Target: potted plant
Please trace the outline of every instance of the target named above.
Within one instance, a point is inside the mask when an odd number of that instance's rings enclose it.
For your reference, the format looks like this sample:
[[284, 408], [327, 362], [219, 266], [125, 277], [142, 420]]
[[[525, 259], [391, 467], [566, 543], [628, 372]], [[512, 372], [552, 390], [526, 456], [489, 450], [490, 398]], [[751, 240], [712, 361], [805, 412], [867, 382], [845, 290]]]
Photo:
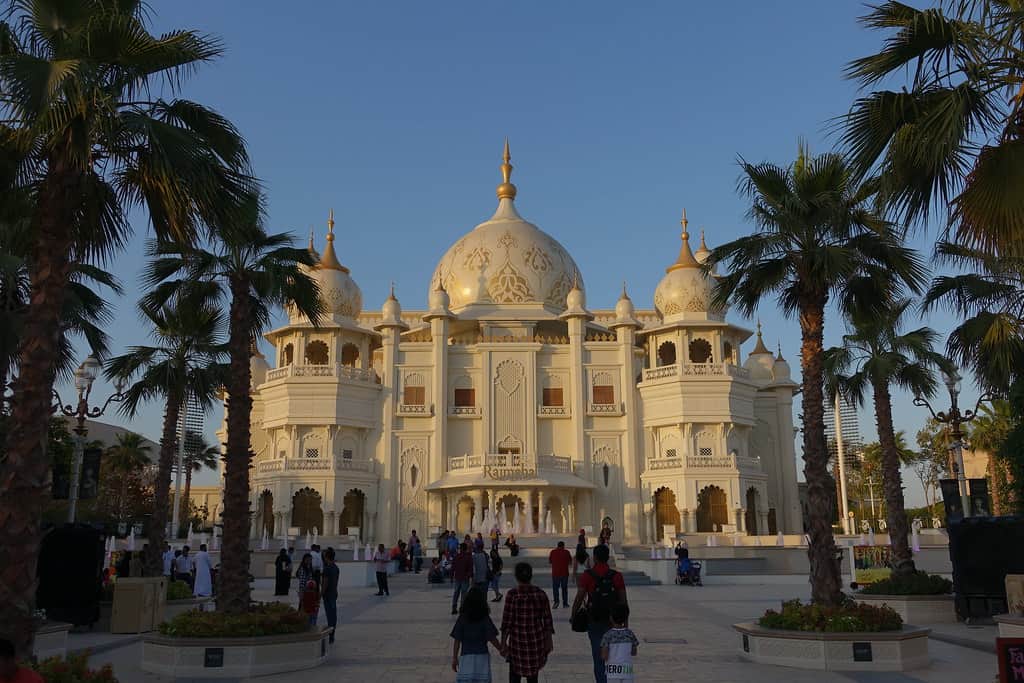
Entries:
[[899, 613], [905, 623], [915, 624], [930, 623], [955, 623], [956, 617], [952, 593], [953, 583], [944, 577], [921, 571], [900, 575], [895, 574], [867, 585], [859, 591], [856, 598], [859, 603], [878, 606], [885, 605]]

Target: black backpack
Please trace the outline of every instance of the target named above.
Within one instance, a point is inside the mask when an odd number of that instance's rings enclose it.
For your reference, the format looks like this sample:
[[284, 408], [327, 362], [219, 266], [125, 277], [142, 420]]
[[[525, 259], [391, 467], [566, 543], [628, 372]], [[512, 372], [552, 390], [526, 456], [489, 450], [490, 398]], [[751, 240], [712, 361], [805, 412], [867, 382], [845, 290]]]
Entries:
[[614, 578], [617, 572], [610, 569], [602, 576], [598, 575], [593, 569], [589, 569], [585, 571], [595, 582], [595, 589], [589, 596], [589, 618], [591, 622], [606, 622], [610, 617], [612, 606], [618, 602], [618, 596], [614, 584]]

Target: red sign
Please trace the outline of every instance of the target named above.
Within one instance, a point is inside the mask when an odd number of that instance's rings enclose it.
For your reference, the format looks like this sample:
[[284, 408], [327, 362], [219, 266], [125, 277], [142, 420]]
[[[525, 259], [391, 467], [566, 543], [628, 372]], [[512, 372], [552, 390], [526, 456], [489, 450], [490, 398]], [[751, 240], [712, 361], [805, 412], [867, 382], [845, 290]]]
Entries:
[[1024, 683], [1024, 638], [996, 638], [997, 657], [999, 665], [999, 683]]

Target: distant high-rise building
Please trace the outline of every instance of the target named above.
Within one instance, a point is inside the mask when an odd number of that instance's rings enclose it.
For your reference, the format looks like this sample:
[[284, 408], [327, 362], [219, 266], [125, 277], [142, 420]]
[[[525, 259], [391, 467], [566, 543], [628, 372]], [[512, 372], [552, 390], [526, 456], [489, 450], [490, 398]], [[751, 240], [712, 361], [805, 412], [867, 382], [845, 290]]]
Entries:
[[[840, 399], [840, 413], [845, 463], [847, 467], [858, 467], [863, 457], [863, 440], [860, 433], [858, 415], [856, 407], [852, 402], [846, 399]], [[830, 463], [834, 464], [837, 456], [836, 428], [833, 402], [825, 401], [824, 411], [825, 434], [830, 456]]]

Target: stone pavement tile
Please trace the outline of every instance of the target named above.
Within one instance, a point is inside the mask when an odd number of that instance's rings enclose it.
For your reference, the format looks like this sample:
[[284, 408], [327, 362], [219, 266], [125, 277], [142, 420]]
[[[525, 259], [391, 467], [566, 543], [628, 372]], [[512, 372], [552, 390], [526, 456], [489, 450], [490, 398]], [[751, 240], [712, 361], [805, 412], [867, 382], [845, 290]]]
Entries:
[[[791, 586], [742, 586], [710, 586], [689, 591], [672, 585], [630, 588], [631, 624], [641, 641], [637, 659], [638, 681], [683, 681], [687, 683], [916, 683], [989, 683], [996, 672], [994, 655], [934, 641], [930, 645], [934, 661], [929, 668], [905, 674], [830, 673], [756, 665], [742, 661], [738, 655], [739, 639], [730, 624], [757, 617], [764, 609], [791, 597], [807, 597]], [[377, 598], [371, 589], [343, 589], [340, 599], [338, 637], [327, 663], [315, 669], [257, 678], [260, 683], [300, 683], [353, 682], [426, 683], [454, 681], [450, 666], [452, 642], [448, 634], [456, 618], [450, 614], [450, 591], [427, 586], [422, 576], [394, 576], [391, 598]], [[580, 683], [593, 681], [587, 636], [570, 631], [567, 609], [554, 610], [555, 649], [539, 680], [554, 683]], [[94, 656], [94, 663], [111, 662], [124, 683], [164, 683], [166, 679], [141, 673], [137, 665], [141, 647], [138, 643]], [[507, 665], [492, 653], [493, 680], [498, 683], [507, 679]], [[492, 603], [492, 618], [499, 625], [503, 603]], [[270, 592], [257, 585], [257, 599], [271, 599]]]

